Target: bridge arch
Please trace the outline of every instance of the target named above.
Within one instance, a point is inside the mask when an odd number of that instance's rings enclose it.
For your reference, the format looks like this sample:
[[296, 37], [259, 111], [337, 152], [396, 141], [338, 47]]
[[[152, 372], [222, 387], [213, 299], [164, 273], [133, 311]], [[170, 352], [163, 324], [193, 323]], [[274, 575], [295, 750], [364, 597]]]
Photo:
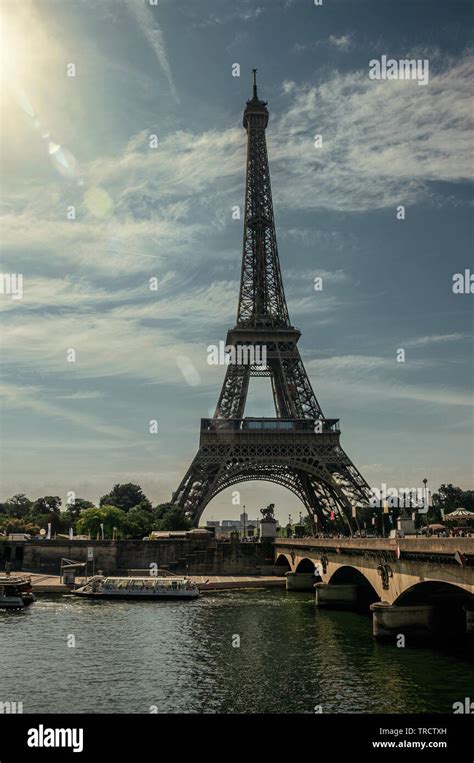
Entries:
[[299, 561], [294, 573], [315, 573], [315, 562], [308, 558], [304, 558]]
[[370, 579], [362, 572], [356, 568], [350, 565], [342, 565], [332, 574], [328, 581], [329, 585], [333, 586], [342, 585], [353, 585], [357, 586], [357, 603], [359, 607], [366, 609], [373, 603], [380, 600], [379, 594]]
[[291, 571], [291, 562], [285, 554], [279, 554], [275, 562], [275, 567], [277, 567], [279, 573], [283, 574], [288, 571]]
[[403, 591], [394, 602], [394, 606], [401, 606], [432, 605], [433, 609], [432, 620], [433, 628], [436, 633], [463, 636], [466, 632], [466, 620], [465, 605], [474, 604], [474, 596], [461, 586], [440, 580], [426, 580], [417, 583]]
[[354, 583], [362, 585], [372, 585], [368, 579], [361, 571], [350, 565], [341, 565], [332, 575], [327, 582], [330, 584], [345, 584]]
[[411, 586], [402, 592], [393, 603], [400, 606], [423, 603], [429, 603], [430, 600], [434, 600], [442, 598], [460, 599], [464, 602], [472, 601], [473, 597], [466, 589], [459, 585], [439, 580], [423, 580]]

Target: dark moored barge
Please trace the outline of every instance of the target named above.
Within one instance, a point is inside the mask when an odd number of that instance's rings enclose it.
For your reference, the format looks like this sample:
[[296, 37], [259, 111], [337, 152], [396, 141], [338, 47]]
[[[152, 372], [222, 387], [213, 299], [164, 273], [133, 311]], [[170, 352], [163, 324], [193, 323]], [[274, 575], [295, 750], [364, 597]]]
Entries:
[[0, 609], [22, 609], [35, 601], [35, 597], [33, 593], [31, 582], [31, 578], [22, 576], [2, 575], [0, 578]]

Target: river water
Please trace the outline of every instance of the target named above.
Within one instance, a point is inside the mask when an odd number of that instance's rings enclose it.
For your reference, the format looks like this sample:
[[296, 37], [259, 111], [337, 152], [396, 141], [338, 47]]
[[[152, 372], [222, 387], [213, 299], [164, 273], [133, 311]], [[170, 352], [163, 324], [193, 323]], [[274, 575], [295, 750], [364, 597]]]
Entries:
[[452, 712], [452, 703], [474, 695], [474, 662], [467, 647], [428, 648], [424, 646], [399, 648], [372, 640], [370, 618], [356, 613], [316, 610], [313, 595], [259, 589], [209, 593], [192, 602], [97, 602], [66, 596], [39, 596], [36, 603], [22, 612], [0, 612], [0, 701], [23, 702], [23, 712], [133, 712], [254, 713], [259, 712], [314, 713], [320, 705], [323, 713], [414, 712]]

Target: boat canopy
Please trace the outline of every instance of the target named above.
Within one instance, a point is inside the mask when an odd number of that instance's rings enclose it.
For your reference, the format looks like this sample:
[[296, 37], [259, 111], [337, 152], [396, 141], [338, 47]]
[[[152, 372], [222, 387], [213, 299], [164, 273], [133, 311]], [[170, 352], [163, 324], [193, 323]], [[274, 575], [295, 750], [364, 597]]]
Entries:
[[110, 577], [104, 578], [101, 584], [103, 590], [145, 590], [168, 589], [173, 589], [194, 588], [194, 584], [189, 578], [183, 577], [151, 577]]

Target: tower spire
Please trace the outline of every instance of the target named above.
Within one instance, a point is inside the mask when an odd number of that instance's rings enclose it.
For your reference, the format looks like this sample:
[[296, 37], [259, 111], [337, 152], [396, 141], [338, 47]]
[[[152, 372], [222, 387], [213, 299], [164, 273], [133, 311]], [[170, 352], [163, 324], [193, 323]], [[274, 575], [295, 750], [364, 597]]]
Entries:
[[252, 68], [253, 78], [253, 99], [258, 101], [256, 76], [257, 70], [255, 67], [253, 70]]
[[247, 164], [242, 267], [237, 323], [241, 326], [289, 326], [290, 324], [280, 269], [275, 228], [271, 187], [265, 133], [269, 118], [266, 102], [258, 98], [257, 91], [256, 74], [257, 70], [253, 68], [253, 98], [247, 101], [244, 113], [243, 124], [247, 132]]

